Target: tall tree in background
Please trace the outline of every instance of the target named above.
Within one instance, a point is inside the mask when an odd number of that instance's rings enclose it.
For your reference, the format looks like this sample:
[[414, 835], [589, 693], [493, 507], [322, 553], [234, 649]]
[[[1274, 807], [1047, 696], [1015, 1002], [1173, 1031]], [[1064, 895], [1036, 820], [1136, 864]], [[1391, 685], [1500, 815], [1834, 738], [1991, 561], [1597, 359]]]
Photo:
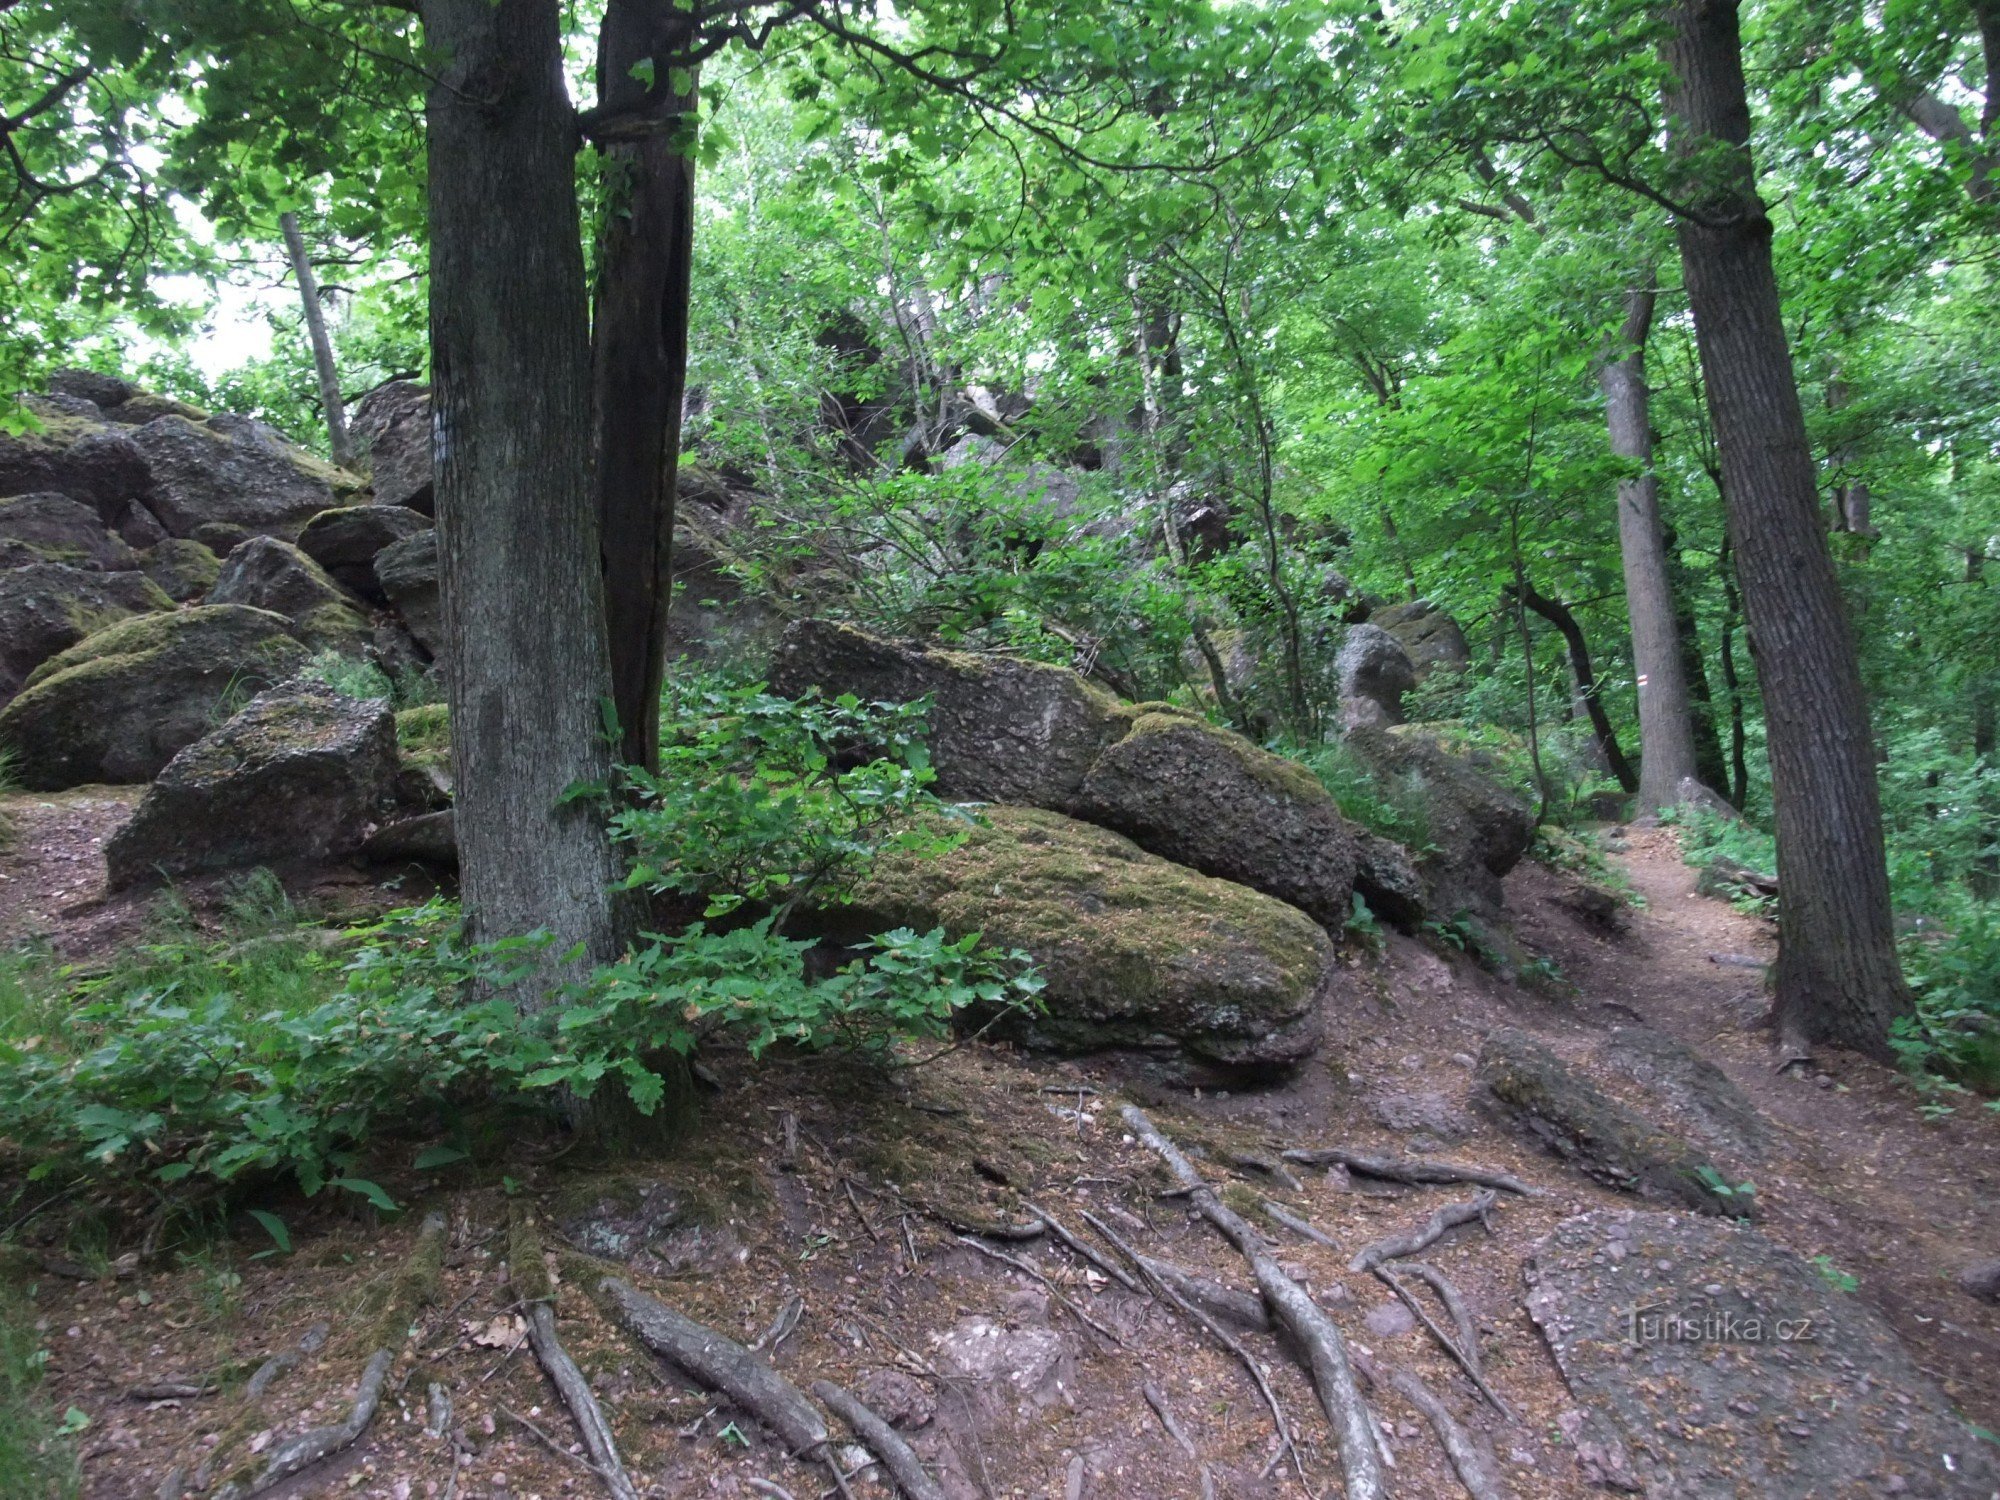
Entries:
[[307, 245], [296, 214], [288, 210], [280, 215], [280, 226], [301, 299], [304, 320], [312, 350], [324, 421], [327, 429], [330, 456], [340, 467], [352, 468], [355, 456], [347, 425], [334, 352], [326, 323], [323, 302]]
[[1913, 1008], [1896, 953], [1871, 729], [1860, 673], [1821, 516], [1816, 471], [1783, 324], [1771, 248], [1772, 226], [1755, 184], [1737, 0], [1684, 0], [1668, 9], [1663, 54], [1669, 74], [1668, 121], [1687, 179], [1676, 227], [1715, 435], [1745, 611], [1764, 695], [1780, 868], [1780, 940], [1774, 1012], [1783, 1046], [1828, 1043], [1884, 1054], [1891, 1020]]

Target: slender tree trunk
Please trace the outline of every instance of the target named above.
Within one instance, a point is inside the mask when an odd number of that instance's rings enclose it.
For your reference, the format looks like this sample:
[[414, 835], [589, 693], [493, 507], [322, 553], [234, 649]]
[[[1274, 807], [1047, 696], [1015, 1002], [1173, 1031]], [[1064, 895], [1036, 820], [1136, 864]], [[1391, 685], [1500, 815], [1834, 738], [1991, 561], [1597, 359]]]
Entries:
[[336, 364], [313, 266], [295, 213], [287, 212], [280, 214], [280, 225], [300, 294], [306, 326], [314, 358], [317, 379], [329, 440], [329, 451], [334, 463], [343, 468], [352, 468], [355, 456], [345, 417]]
[[1693, 572], [1680, 557], [1674, 527], [1665, 525], [1669, 583], [1672, 591], [1675, 628], [1677, 632], [1683, 679], [1688, 687], [1689, 719], [1694, 741], [1696, 776], [1703, 784], [1720, 793], [1729, 785], [1729, 773], [1723, 750], [1715, 707], [1705, 667], [1695, 603], [1698, 584]]
[[1522, 573], [1519, 600], [1554, 626], [1565, 642], [1570, 668], [1579, 698], [1588, 717], [1606, 768], [1628, 794], [1642, 785], [1641, 776], [1632, 771], [1602, 702], [1584, 634], [1572, 611], [1560, 601], [1542, 595]]
[[1744, 695], [1734, 651], [1734, 637], [1741, 618], [1740, 600], [1733, 573], [1733, 558], [1729, 542], [1725, 539], [1719, 565], [1724, 588], [1725, 610], [1720, 637], [1719, 662], [1730, 709], [1730, 744], [1729, 777], [1730, 800], [1739, 810], [1747, 806], [1748, 784], [1747, 735]]
[[1782, 1046], [1828, 1043], [1886, 1056], [1889, 1022], [1913, 1008], [1896, 953], [1870, 723], [1860, 673], [1819, 511], [1817, 478], [1785, 335], [1771, 250], [1772, 225], [1754, 185], [1737, 0], [1681, 0], [1670, 7], [1665, 59], [1672, 81], [1668, 110], [1675, 147], [1691, 165], [1684, 193], [1694, 204], [1675, 224], [1721, 465], [1739, 578], [1765, 703], [1780, 870], [1780, 937], [1774, 1013]]
[[684, 61], [692, 43], [695, 11], [668, 0], [610, 0], [599, 36], [598, 105], [585, 122], [604, 159], [605, 204], [599, 238], [594, 337], [596, 491], [612, 679], [623, 763], [658, 769], [659, 708], [665, 670], [676, 482], [686, 377], [694, 225], [693, 134], [697, 77]]
[[[426, 40], [444, 61], [428, 98], [431, 305], [439, 549], [449, 660], [462, 898], [471, 934], [481, 941], [548, 931], [554, 956], [580, 944], [580, 966], [550, 958], [539, 979], [544, 984], [616, 955], [623, 935], [610, 890], [616, 872], [604, 821], [587, 801], [564, 802], [566, 788], [605, 781], [610, 765], [599, 717], [610, 683], [589, 467], [590, 398], [585, 279], [573, 178], [575, 123], [563, 83], [559, 5], [553, 0], [422, 0]], [[524, 988], [524, 1006], [545, 997]]]
[[[1996, 721], [1994, 670], [1990, 662], [1979, 662], [1969, 687], [1973, 754], [1989, 769], [1995, 767]], [[1974, 859], [1971, 884], [1975, 893], [1989, 900], [2000, 891], [2000, 808], [1995, 807], [1995, 798], [1989, 793], [1981, 797], [1978, 813], [1982, 828], [1982, 850]], [[1980, 587], [1984, 582], [1986, 558], [1983, 545], [1965, 550], [1965, 579], [1969, 586]]]
[[1635, 788], [1621, 775], [1621, 784], [1638, 793], [1638, 811], [1653, 812], [1679, 802], [1681, 784], [1698, 774], [1689, 700], [1660, 510], [1658, 475], [1654, 473], [1649, 391], [1645, 371], [1645, 349], [1658, 297], [1649, 283], [1626, 294], [1619, 358], [1602, 363], [1598, 376], [1606, 398], [1610, 446], [1615, 456], [1639, 463], [1642, 472], [1617, 484], [1617, 511], [1640, 719], [1640, 769]]

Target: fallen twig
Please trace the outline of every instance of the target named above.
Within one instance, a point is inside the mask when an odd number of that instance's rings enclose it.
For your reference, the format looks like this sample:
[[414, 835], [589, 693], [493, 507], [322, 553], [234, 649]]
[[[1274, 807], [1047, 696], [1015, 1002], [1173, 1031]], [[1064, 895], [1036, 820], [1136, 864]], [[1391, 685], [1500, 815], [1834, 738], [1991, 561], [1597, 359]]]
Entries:
[[1433, 1244], [1452, 1228], [1477, 1220], [1482, 1221], [1498, 1200], [1496, 1194], [1490, 1190], [1481, 1192], [1465, 1202], [1445, 1205], [1434, 1212], [1423, 1225], [1414, 1230], [1387, 1237], [1364, 1248], [1349, 1263], [1349, 1271], [1357, 1273], [1369, 1272], [1384, 1261], [1411, 1256]]
[[1422, 1162], [1369, 1156], [1339, 1147], [1285, 1150], [1282, 1154], [1284, 1160], [1298, 1164], [1319, 1167], [1338, 1165], [1366, 1176], [1412, 1184], [1449, 1184], [1461, 1182], [1508, 1191], [1521, 1196], [1539, 1196], [1539, 1190], [1508, 1174], [1480, 1167], [1440, 1162]]
[[825, 1421], [800, 1391], [761, 1358], [725, 1336], [689, 1318], [620, 1279], [608, 1276], [598, 1284], [619, 1320], [651, 1350], [708, 1387], [721, 1390], [745, 1410], [772, 1429], [795, 1455], [805, 1455], [828, 1442]]
[[1380, 1500], [1386, 1493], [1381, 1460], [1365, 1402], [1357, 1389], [1342, 1334], [1323, 1309], [1280, 1267], [1255, 1229], [1221, 1201], [1182, 1152], [1135, 1106], [1125, 1106], [1121, 1117], [1147, 1147], [1160, 1157], [1178, 1182], [1191, 1190], [1196, 1209], [1243, 1254], [1275, 1319], [1287, 1330], [1303, 1352], [1322, 1407], [1336, 1435], [1348, 1500]]
[[1264, 1371], [1250, 1350], [1204, 1309], [1185, 1296], [1155, 1268], [1166, 1264], [1143, 1256], [1094, 1215], [1085, 1212], [1084, 1219], [1136, 1267], [1162, 1300], [1167, 1301], [1229, 1352], [1244, 1366], [1272, 1417], [1280, 1446], [1266, 1472], [1289, 1453], [1303, 1483], [1303, 1469], [1290, 1425]]
[[880, 1234], [869, 1220], [858, 1199], [851, 1179], [843, 1178], [842, 1182], [847, 1200], [856, 1218], [872, 1242], [879, 1242]]
[[[563, 1447], [556, 1439], [527, 1417], [502, 1404], [499, 1409], [503, 1415], [527, 1431], [553, 1454], [596, 1474], [611, 1488], [614, 1482], [611, 1474], [596, 1463]], [[628, 1494], [630, 1490], [629, 1480], [625, 1480]], [[617, 1477], [624, 1479], [622, 1472]]]
[[772, 1481], [752, 1476], [744, 1481], [747, 1487], [774, 1500], [795, 1500], [790, 1491]]
[[1046, 1275], [1022, 1259], [987, 1245], [970, 1235], [959, 1235], [959, 1241], [983, 1255], [1005, 1264], [1040, 1283], [1057, 1301], [1087, 1326], [1115, 1345], [1123, 1348], [1123, 1340], [1115, 1333], [1097, 1320], [1053, 1283]]
[[1096, 1251], [1066, 1228], [1053, 1215], [1029, 1202], [1026, 1207], [1046, 1225], [1048, 1232], [1090, 1265], [1135, 1295], [1144, 1295], [1143, 1287], [1121, 1267], [1099, 1255]]
[[944, 1492], [925, 1470], [916, 1454], [890, 1424], [845, 1390], [829, 1381], [819, 1380], [812, 1385], [813, 1394], [851, 1428], [864, 1444], [874, 1453], [909, 1500], [944, 1500]]
[[1515, 1421], [1514, 1413], [1485, 1380], [1476, 1360], [1442, 1329], [1387, 1264], [1372, 1266], [1373, 1274], [1391, 1289], [1452, 1359], [1460, 1365], [1481, 1395], [1508, 1421]]
[[197, 1399], [218, 1393], [222, 1387], [214, 1383], [168, 1382], [134, 1384], [126, 1393], [127, 1399], [142, 1402]]

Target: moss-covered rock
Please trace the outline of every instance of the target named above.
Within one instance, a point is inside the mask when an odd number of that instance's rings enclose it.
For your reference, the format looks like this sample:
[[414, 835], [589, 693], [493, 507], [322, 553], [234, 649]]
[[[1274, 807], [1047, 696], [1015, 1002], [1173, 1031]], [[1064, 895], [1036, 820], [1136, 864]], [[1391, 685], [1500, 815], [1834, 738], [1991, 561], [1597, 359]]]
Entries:
[[218, 729], [182, 749], [162, 770], [131, 818], [105, 845], [111, 887], [122, 888], [148, 879], [285, 861], [309, 861], [358, 849], [377, 821], [393, 809], [397, 762], [393, 717], [386, 701], [352, 699], [321, 683], [300, 680], [261, 695]]
[[1207, 877], [1149, 854], [1120, 836], [1047, 810], [994, 806], [958, 848], [929, 860], [895, 852], [882, 854], [853, 907], [835, 915], [848, 935], [906, 926], [922, 931], [941, 926], [954, 937], [978, 930], [989, 945], [1028, 951], [1047, 977], [1046, 1012], [1027, 1027], [1027, 1041], [1070, 1052], [1116, 1046], [1181, 1047], [1204, 1059], [1235, 1066], [1272, 1068], [1310, 1055], [1320, 1035], [1322, 1000], [1337, 973], [1327, 935], [1300, 911], [1246, 887]]
[[200, 598], [212, 588], [220, 572], [221, 561], [210, 548], [195, 540], [169, 537], [148, 548], [139, 558], [141, 570], [171, 598], [182, 604]]
[[380, 588], [413, 640], [434, 660], [442, 658], [445, 646], [436, 533], [428, 528], [382, 549], [373, 557], [372, 567]]
[[137, 614], [173, 609], [173, 602], [140, 572], [104, 572], [60, 563], [39, 563], [0, 570], [0, 703], [15, 695], [36, 668], [99, 630]]
[[1422, 799], [1431, 838], [1420, 864], [1434, 912], [1446, 915], [1465, 910], [1492, 917], [1501, 905], [1500, 879], [1523, 858], [1534, 836], [1534, 817], [1528, 806], [1496, 778], [1485, 773], [1467, 756], [1453, 753], [1420, 726], [1354, 728], [1344, 740], [1380, 777], [1414, 790]]
[[299, 549], [327, 572], [338, 584], [378, 604], [385, 600], [373, 568], [374, 557], [386, 547], [430, 528], [430, 522], [415, 511], [399, 505], [354, 505], [321, 512], [309, 521], [298, 538]]
[[1121, 701], [1063, 668], [966, 652], [927, 649], [887, 640], [830, 621], [808, 620], [788, 627], [773, 657], [772, 684], [776, 692], [796, 698], [814, 687], [829, 695], [851, 693], [864, 701], [905, 703], [931, 698], [930, 744], [939, 794], [948, 798], [1062, 807], [1070, 800], [1103, 749], [1123, 735], [1130, 717]]
[[1142, 705], [1127, 734], [1100, 754], [1066, 810], [1125, 835], [1149, 852], [1284, 900], [1335, 931], [1349, 916], [1356, 866], [1355, 832], [1323, 785], [1302, 767], [1185, 712]]
[[371, 628], [354, 601], [319, 565], [295, 545], [270, 536], [256, 536], [243, 543], [225, 558], [207, 596], [208, 603], [244, 605], [282, 615], [291, 622], [294, 634], [311, 647], [361, 654]]
[[20, 781], [32, 790], [55, 790], [95, 782], [127, 783], [149, 781], [174, 755], [212, 729], [252, 695], [291, 675], [309, 655], [282, 616], [240, 606], [204, 606], [172, 612], [141, 615], [92, 634], [34, 669], [23, 691], [0, 712], [0, 743], [15, 751]]
[[18, 434], [0, 433], [0, 495], [58, 493], [94, 508], [102, 518], [109, 518], [128, 502], [144, 496], [152, 479], [146, 457], [127, 434], [83, 417], [42, 414], [40, 431]]
[[1477, 1080], [1487, 1106], [1524, 1128], [1547, 1149], [1607, 1185], [1710, 1214], [1747, 1215], [1752, 1205], [1727, 1191], [1724, 1177], [1683, 1138], [1658, 1126], [1609, 1097], [1526, 1032], [1504, 1028], [1489, 1036], [1478, 1061]]
[[62, 494], [46, 492], [0, 499], [0, 567], [15, 567], [38, 563], [58, 563], [84, 568], [115, 572], [136, 567], [137, 559], [123, 540], [107, 531], [95, 508]]

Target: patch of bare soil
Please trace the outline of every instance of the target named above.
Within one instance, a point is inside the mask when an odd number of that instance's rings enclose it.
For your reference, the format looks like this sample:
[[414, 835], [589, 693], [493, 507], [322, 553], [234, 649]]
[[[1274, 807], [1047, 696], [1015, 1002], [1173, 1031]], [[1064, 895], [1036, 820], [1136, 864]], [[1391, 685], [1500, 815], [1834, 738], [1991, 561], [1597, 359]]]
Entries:
[[[1574, 911], [1565, 878], [1529, 869], [1510, 882], [1528, 945], [1558, 961], [1569, 985], [1531, 994], [1395, 935], [1355, 964], [1321, 1056], [1274, 1090], [1194, 1089], [1140, 1058], [1051, 1061], [977, 1044], [890, 1076], [831, 1060], [764, 1065], [719, 1056], [700, 1141], [676, 1155], [610, 1169], [548, 1159], [545, 1141], [492, 1142], [479, 1164], [384, 1180], [412, 1210], [390, 1224], [325, 1202], [282, 1204], [296, 1250], [283, 1257], [249, 1221], [141, 1264], [121, 1263], [144, 1226], [77, 1227], [38, 1246], [46, 1265], [85, 1259], [102, 1277], [40, 1276], [54, 1399], [84, 1411], [88, 1496], [153, 1500], [170, 1471], [214, 1481], [347, 1411], [369, 1350], [381, 1290], [409, 1260], [423, 1208], [446, 1213], [447, 1246], [436, 1298], [416, 1314], [375, 1423], [355, 1447], [271, 1493], [395, 1500], [543, 1500], [602, 1492], [568, 1414], [523, 1342], [522, 1268], [509, 1265], [509, 1212], [531, 1211], [543, 1236], [560, 1334], [599, 1397], [641, 1494], [817, 1497], [837, 1493], [827, 1467], [801, 1461], [727, 1398], [697, 1391], [626, 1336], [594, 1290], [614, 1274], [745, 1344], [775, 1329], [796, 1299], [798, 1326], [766, 1344], [775, 1367], [801, 1386], [832, 1378], [894, 1419], [951, 1497], [1197, 1497], [1274, 1497], [1337, 1492], [1338, 1454], [1305, 1376], [1269, 1333], [1243, 1334], [1300, 1439], [1297, 1468], [1275, 1449], [1273, 1422], [1240, 1363], [1164, 1301], [1127, 1291], [1047, 1234], [1011, 1241], [977, 1233], [1048, 1214], [1116, 1264], [1086, 1213], [1143, 1252], [1247, 1290], [1244, 1261], [1201, 1221], [1119, 1119], [1120, 1102], [1141, 1102], [1236, 1209], [1256, 1218], [1268, 1197], [1317, 1228], [1328, 1247], [1262, 1219], [1280, 1258], [1377, 1369], [1414, 1371], [1488, 1451], [1516, 1497], [1596, 1494], [1570, 1445], [1572, 1399], [1523, 1304], [1523, 1262], [1558, 1221], [1590, 1208], [1651, 1207], [1588, 1181], [1479, 1110], [1471, 1083], [1483, 1036], [1498, 1026], [1529, 1027], [1615, 1093], [1631, 1082], [1598, 1060], [1609, 1025], [1641, 1021], [1690, 1043], [1733, 1078], [1775, 1128], [1754, 1179], [1761, 1228], [1852, 1276], [1975, 1421], [2000, 1428], [2000, 1325], [1948, 1281], [1962, 1263], [1998, 1245], [1991, 1189], [2000, 1129], [1978, 1110], [1933, 1124], [1894, 1074], [1838, 1058], [1808, 1077], [1773, 1075], [1752, 1020], [1758, 973], [1711, 957], [1768, 955], [1764, 924], [1696, 897], [1668, 834], [1634, 834], [1625, 862], [1650, 904], [1616, 937]], [[1538, 1190], [1451, 1230], [1422, 1256], [1462, 1293], [1503, 1419], [1377, 1278], [1347, 1269], [1353, 1253], [1472, 1196], [1466, 1185], [1415, 1186], [1273, 1162], [1286, 1147], [1324, 1146], [1512, 1172]], [[1400, 1394], [1374, 1392], [1399, 1498], [1464, 1495], [1423, 1416]], [[245, 1377], [324, 1321], [328, 1341], [253, 1401]], [[857, 1497], [891, 1493], [873, 1471], [844, 1479]], [[1146, 1396], [1150, 1384], [1194, 1450], [1172, 1437]], [[1426, 1288], [1412, 1286], [1439, 1324], [1454, 1325]], [[433, 1424], [433, 1386], [449, 1397], [449, 1416]]]

